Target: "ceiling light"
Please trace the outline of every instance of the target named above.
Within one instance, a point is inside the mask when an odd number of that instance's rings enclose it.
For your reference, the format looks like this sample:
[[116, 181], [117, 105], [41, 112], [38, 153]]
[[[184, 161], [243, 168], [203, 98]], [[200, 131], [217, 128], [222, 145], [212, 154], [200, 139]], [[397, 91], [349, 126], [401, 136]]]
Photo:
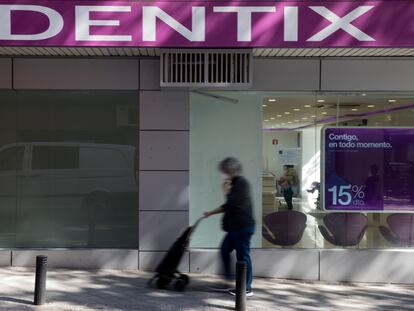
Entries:
[[300, 111], [300, 109], [299, 108], [295, 108], [292, 110], [296, 111]]
[[327, 114], [327, 112], [323, 112], [320, 114], [325, 115]]
[[309, 105], [304, 105], [305, 108], [311, 108], [313, 106]]
[[394, 103], [398, 100], [392, 99], [388, 100], [389, 103]]
[[361, 96], [365, 96], [364, 97], [368, 95], [366, 93], [362, 93], [364, 94], [361, 94]]
[[289, 112], [284, 112], [284, 114], [289, 115], [291, 113]]
[[358, 111], [358, 109], [357, 108], [353, 108], [350, 110], [354, 111]]
[[267, 107], [267, 105], [265, 104], [263, 104], [262, 107]]
[[290, 124], [293, 122], [290, 121], [286, 123]]
[[279, 118], [283, 116], [281, 115], [277, 115], [278, 118], [279, 116]]
[[299, 122], [301, 120], [294, 120], [294, 122]]
[[286, 125], [286, 123], [282, 123], [282, 126]]
[[268, 99], [269, 102], [276, 102], [276, 99], [272, 98]]
[[314, 115], [312, 115], [311, 118], [316, 118], [316, 116]]
[[266, 119], [265, 121], [264, 119], [264, 122], [268, 122], [270, 121]]
[[323, 99], [318, 99], [317, 102], [319, 103], [323, 103], [326, 101]]
[[275, 118], [273, 117], [269, 118], [272, 120], [275, 120]]
[[374, 108], [376, 106], [374, 105], [369, 105], [366, 107], [370, 108]]
[[308, 118], [307, 117], [303, 117], [302, 120], [307, 120]]

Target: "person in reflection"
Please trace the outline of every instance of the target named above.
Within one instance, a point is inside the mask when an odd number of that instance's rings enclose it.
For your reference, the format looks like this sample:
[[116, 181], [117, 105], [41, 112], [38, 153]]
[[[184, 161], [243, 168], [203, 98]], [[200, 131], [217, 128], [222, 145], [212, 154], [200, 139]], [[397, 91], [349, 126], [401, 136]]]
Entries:
[[414, 162], [412, 161], [408, 161], [409, 167], [406, 171], [407, 175], [408, 189], [409, 189], [410, 201], [411, 204], [414, 204]]
[[293, 188], [294, 187], [298, 185], [298, 176], [296, 170], [294, 169], [294, 165], [284, 165], [284, 173], [282, 177], [280, 178], [279, 183], [283, 195], [287, 205], [288, 210], [293, 210], [293, 197], [294, 193]]
[[[252, 263], [250, 255], [250, 246], [251, 238], [255, 230], [255, 222], [253, 214], [253, 208], [251, 192], [249, 182], [242, 175], [242, 165], [239, 160], [230, 157], [221, 161], [218, 167], [219, 171], [224, 174], [223, 191], [226, 197], [226, 202], [221, 206], [213, 210], [204, 213], [204, 217], [208, 217], [217, 214], [224, 213], [222, 220], [222, 229], [227, 232], [221, 245], [221, 255], [225, 272], [225, 276], [227, 281], [231, 280], [231, 260], [230, 255], [235, 249], [237, 260], [246, 262], [247, 266], [246, 296], [253, 296], [252, 285], [253, 276], [252, 271]], [[222, 286], [218, 286], [215, 290], [226, 291], [231, 295], [235, 295], [235, 289], [229, 289], [227, 283]]]
[[366, 180], [365, 183], [365, 202], [369, 205], [374, 205], [378, 202], [382, 201], [383, 200], [381, 190], [381, 179], [378, 173], [379, 173], [379, 169], [377, 165], [373, 163], [370, 167], [370, 174]]

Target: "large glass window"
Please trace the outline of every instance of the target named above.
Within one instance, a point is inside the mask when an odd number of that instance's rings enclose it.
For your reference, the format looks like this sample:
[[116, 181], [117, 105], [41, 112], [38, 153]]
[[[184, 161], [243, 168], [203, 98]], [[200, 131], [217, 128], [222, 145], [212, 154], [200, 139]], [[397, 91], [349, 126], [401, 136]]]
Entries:
[[72, 91], [5, 91], [0, 93], [0, 247], [21, 247], [138, 248], [138, 193], [136, 163], [138, 140], [138, 94], [134, 92]]
[[[362, 160], [355, 149], [339, 152], [334, 164], [337, 173], [337, 188], [331, 188], [326, 193], [335, 195], [336, 204], [351, 202], [359, 205], [361, 209], [341, 210], [323, 210], [323, 190], [328, 183], [322, 177], [325, 160], [322, 136], [325, 128], [348, 128], [359, 133], [366, 133], [355, 129], [412, 127], [414, 123], [414, 93], [298, 93], [246, 91], [229, 91], [225, 92], [210, 92], [202, 98], [192, 96], [191, 164], [190, 194], [190, 214], [193, 220], [200, 214], [202, 209], [213, 208], [223, 202], [224, 197], [217, 185], [221, 182], [215, 172], [217, 163], [228, 154], [237, 156], [249, 167], [261, 167], [260, 171], [248, 173], [247, 177], [251, 182], [255, 192], [260, 193], [261, 199], [254, 201], [258, 223], [255, 247], [272, 248], [372, 248], [407, 247], [414, 246], [414, 215], [412, 205], [414, 189], [410, 186], [414, 183], [414, 139], [411, 130], [403, 130], [396, 134], [382, 134], [374, 139], [395, 146], [385, 151], [373, 148], [366, 152], [370, 159]], [[195, 235], [194, 247], [216, 247], [221, 237], [219, 225], [210, 221], [201, 225], [201, 229]], [[384, 201], [385, 208], [381, 210], [368, 209], [373, 199]], [[345, 171], [352, 171], [355, 184], [339, 180]], [[228, 120], [217, 130], [215, 120], [218, 115]], [[245, 158], [260, 151], [261, 159]], [[254, 109], [261, 109], [261, 119], [257, 120]], [[204, 169], [202, 174], [196, 169], [202, 165]], [[222, 109], [229, 109], [229, 115], [223, 114]], [[260, 184], [254, 181], [257, 175], [261, 180]], [[198, 109], [199, 105], [206, 108], [208, 112]], [[251, 109], [239, 107], [241, 102]], [[200, 104], [208, 99], [209, 105]], [[369, 142], [363, 146], [376, 146]], [[244, 124], [243, 129], [238, 129], [239, 124]], [[197, 201], [202, 195], [202, 205]], [[204, 156], [215, 153], [213, 158]], [[220, 143], [225, 140], [225, 149]], [[259, 147], [258, 132], [261, 137]], [[201, 141], [208, 143], [203, 147]], [[201, 179], [204, 184], [199, 188]]]

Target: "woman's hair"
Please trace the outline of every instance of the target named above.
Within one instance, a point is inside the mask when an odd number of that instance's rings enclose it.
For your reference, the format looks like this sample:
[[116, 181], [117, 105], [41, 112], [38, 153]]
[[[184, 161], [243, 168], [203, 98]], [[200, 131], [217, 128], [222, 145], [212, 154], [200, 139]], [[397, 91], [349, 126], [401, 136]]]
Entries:
[[221, 172], [230, 175], [240, 175], [242, 172], [242, 166], [241, 162], [237, 159], [233, 157], [227, 157], [219, 163], [218, 168]]

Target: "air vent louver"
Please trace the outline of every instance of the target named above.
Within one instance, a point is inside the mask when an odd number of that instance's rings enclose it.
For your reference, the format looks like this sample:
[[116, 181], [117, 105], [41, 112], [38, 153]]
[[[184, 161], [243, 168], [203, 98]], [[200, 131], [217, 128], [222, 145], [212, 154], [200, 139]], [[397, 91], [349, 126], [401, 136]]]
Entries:
[[220, 88], [233, 87], [249, 88], [252, 84], [252, 50], [162, 50], [160, 55], [161, 61], [160, 87], [218, 87]]

